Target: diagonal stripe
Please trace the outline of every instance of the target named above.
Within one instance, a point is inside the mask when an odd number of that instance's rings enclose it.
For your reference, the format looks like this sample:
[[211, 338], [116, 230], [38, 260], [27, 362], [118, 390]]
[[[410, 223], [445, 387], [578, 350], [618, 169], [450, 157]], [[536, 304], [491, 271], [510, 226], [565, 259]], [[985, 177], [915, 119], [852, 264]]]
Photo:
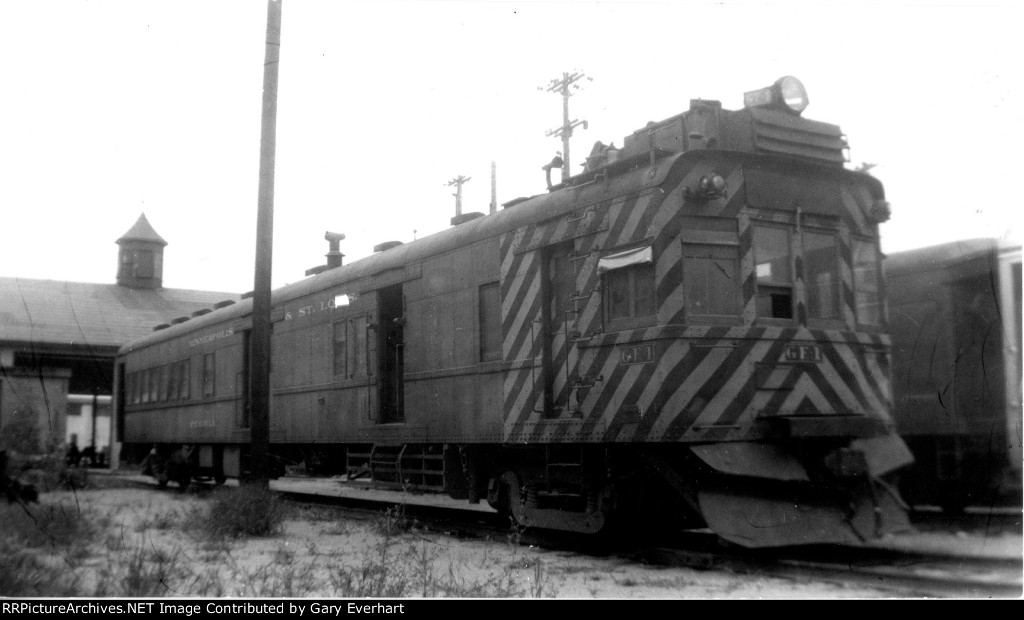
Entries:
[[855, 230], [864, 233], [869, 232], [863, 211], [857, 199], [853, 194], [850, 186], [844, 184], [840, 190], [840, 197], [844, 207], [844, 211]]
[[[733, 358], [708, 382], [698, 391], [698, 395], [709, 402], [693, 425], [731, 425], [737, 420], [745, 408], [738, 399], [751, 398], [755, 391], [756, 375], [748, 369], [747, 359], [768, 360], [778, 360], [786, 344], [790, 341], [795, 330], [785, 329], [782, 336], [774, 338], [767, 335], [763, 339], [751, 340], [735, 353]], [[669, 438], [676, 439], [685, 430], [674, 423]]]

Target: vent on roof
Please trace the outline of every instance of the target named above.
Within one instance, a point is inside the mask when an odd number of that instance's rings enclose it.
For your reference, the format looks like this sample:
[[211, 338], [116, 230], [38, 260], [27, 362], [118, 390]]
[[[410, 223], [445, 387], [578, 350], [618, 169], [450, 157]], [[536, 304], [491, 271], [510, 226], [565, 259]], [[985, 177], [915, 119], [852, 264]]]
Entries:
[[153, 328], [153, 332], [158, 331], [169, 328], [171, 326], [168, 324], [159, 324]]
[[202, 316], [211, 312], [213, 312], [209, 309], [201, 309], [191, 313], [193, 318], [197, 317]]
[[232, 305], [235, 303], [233, 300], [226, 300], [218, 302], [214, 305], [214, 309], [218, 309]]
[[389, 241], [383, 242], [374, 246], [374, 252], [382, 252], [404, 244], [400, 241], [395, 240], [393, 241]]
[[467, 212], [469, 213], [464, 213], [451, 218], [450, 222], [452, 226], [455, 226], [484, 216], [484, 214], [480, 212]]
[[529, 197], [518, 197], [514, 199], [502, 204], [502, 208], [509, 208], [519, 204], [528, 200], [529, 200]]
[[183, 317], [178, 317], [171, 320], [171, 324], [174, 325], [179, 324], [185, 322], [189, 320], [189, 317], [185, 316], [181, 316]]

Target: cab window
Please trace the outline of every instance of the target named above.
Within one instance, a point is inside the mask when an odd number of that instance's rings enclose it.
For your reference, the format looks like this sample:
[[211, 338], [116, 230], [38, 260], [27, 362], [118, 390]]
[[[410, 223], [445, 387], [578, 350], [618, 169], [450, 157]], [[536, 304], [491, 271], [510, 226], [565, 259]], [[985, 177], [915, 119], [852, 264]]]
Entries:
[[790, 250], [790, 234], [787, 229], [778, 227], [754, 226], [753, 233], [754, 256], [757, 285], [757, 315], [761, 317], [788, 319], [793, 319], [793, 289], [792, 262]]
[[854, 292], [857, 320], [859, 324], [876, 326], [881, 324], [881, 307], [879, 291], [878, 270], [878, 252], [875, 243], [870, 241], [854, 240], [853, 245], [853, 252]]
[[688, 318], [735, 317], [740, 314], [737, 249], [731, 246], [723, 246], [683, 244], [683, 262], [685, 290], [685, 310]]
[[835, 235], [802, 230], [801, 234], [808, 314], [809, 318], [834, 319], [840, 318], [838, 295], [839, 274], [838, 269], [838, 249]]
[[606, 326], [609, 331], [642, 327], [652, 325], [656, 314], [655, 285], [655, 273], [650, 246], [609, 254], [599, 260], [598, 271], [603, 274], [604, 312]]

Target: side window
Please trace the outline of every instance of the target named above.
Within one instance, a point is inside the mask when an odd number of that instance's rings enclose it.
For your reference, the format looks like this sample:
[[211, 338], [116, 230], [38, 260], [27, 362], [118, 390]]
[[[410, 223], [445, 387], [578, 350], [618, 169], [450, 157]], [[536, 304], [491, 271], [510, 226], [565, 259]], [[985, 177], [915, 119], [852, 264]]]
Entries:
[[203, 397], [212, 397], [215, 393], [215, 354], [212, 352], [203, 355], [203, 362], [202, 375], [203, 379], [202, 383], [203, 387], [202, 393]]
[[191, 359], [184, 359], [180, 364], [179, 370], [180, 374], [179, 389], [179, 398], [182, 400], [187, 400], [191, 397], [190, 384], [191, 380], [190, 363]]
[[480, 286], [479, 291], [479, 317], [480, 339], [480, 361], [492, 361], [501, 359], [501, 342], [500, 291], [499, 284], [497, 282]]
[[149, 375], [149, 402], [154, 403], [158, 402], [158, 395], [160, 378], [159, 367], [150, 368]]
[[145, 403], [150, 402], [150, 371], [147, 369], [140, 372], [141, 380], [140, 384], [141, 395], [140, 402]]
[[158, 402], [164, 402], [168, 400], [168, 384], [167, 382], [169, 366], [165, 365], [161, 365], [158, 369]]
[[879, 295], [878, 266], [878, 252], [874, 243], [870, 241], [853, 240], [853, 258], [854, 292], [857, 320], [859, 324], [876, 326], [881, 324], [881, 307]]
[[336, 376], [347, 376], [346, 361], [347, 355], [346, 336], [348, 321], [342, 320], [332, 324], [333, 334], [333, 374]]
[[180, 362], [175, 362], [167, 366], [166, 370], [167, 378], [167, 382], [166, 401], [176, 401], [179, 397], [178, 392], [179, 368]]
[[758, 317], [793, 319], [793, 281], [791, 263], [789, 231], [785, 228], [761, 226], [753, 226], [753, 239], [756, 277], [757, 281], [757, 313]]
[[129, 278], [133, 276], [134, 262], [135, 264], [133, 253], [127, 249], [122, 249], [120, 257], [121, 258], [118, 278]]
[[810, 318], [835, 319], [840, 318], [838, 295], [839, 272], [838, 267], [838, 249], [835, 235], [831, 234], [811, 232], [803, 230], [801, 236], [808, 314]]
[[720, 246], [683, 244], [683, 262], [685, 289], [685, 310], [688, 318], [705, 317], [737, 317], [740, 313], [740, 289], [738, 279], [738, 249], [731, 246]]
[[139, 376], [137, 372], [128, 373], [127, 378], [128, 383], [127, 388], [127, 399], [130, 404], [137, 404], [139, 401]]
[[155, 270], [154, 253], [149, 250], [139, 250], [136, 255], [135, 274], [137, 277], [148, 278], [154, 277]]
[[348, 327], [347, 342], [348, 349], [347, 364], [348, 377], [363, 376], [367, 376], [366, 343], [367, 322], [366, 315], [347, 320]]
[[656, 311], [654, 284], [655, 273], [650, 246], [608, 255], [599, 259], [598, 270], [603, 274], [604, 312], [606, 327], [609, 331], [646, 326], [652, 324]]

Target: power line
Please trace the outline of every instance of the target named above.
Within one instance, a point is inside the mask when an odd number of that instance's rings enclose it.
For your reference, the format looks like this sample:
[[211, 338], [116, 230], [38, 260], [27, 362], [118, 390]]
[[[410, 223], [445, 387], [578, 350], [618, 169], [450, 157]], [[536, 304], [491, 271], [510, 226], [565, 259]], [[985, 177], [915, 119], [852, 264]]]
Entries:
[[546, 87], [538, 87], [539, 90], [560, 94], [563, 101], [563, 124], [559, 127], [548, 131], [544, 134], [548, 137], [557, 136], [562, 138], [562, 181], [564, 182], [568, 179], [570, 170], [570, 140], [574, 128], [581, 125], [586, 130], [588, 125], [586, 120], [569, 119], [569, 107], [568, 100], [574, 90], [579, 90], [582, 86], [576, 83], [583, 78], [592, 81], [592, 79], [581, 72], [575, 72], [571, 74], [563, 72], [561, 79], [552, 79]]
[[471, 177], [465, 177], [460, 175], [447, 183], [448, 187], [456, 186], [456, 193], [452, 195], [456, 198], [456, 215], [457, 217], [462, 215], [462, 185], [471, 180]]

